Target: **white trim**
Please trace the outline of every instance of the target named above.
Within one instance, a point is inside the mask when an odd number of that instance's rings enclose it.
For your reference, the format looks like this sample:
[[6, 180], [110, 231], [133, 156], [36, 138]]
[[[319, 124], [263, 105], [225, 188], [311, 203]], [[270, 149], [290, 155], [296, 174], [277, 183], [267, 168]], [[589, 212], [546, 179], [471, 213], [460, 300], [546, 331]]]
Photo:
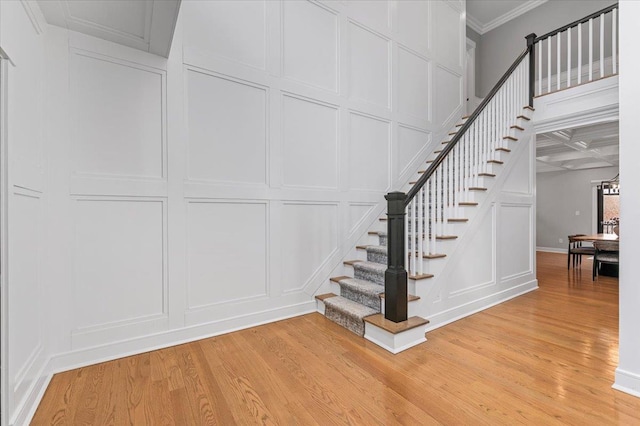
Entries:
[[476, 18], [470, 15], [467, 7], [467, 25], [475, 31], [482, 35], [522, 15], [547, 2], [549, 0], [531, 0], [492, 20], [485, 24], [483, 24]]
[[39, 6], [36, 1], [32, 0], [21, 0], [21, 3], [37, 35], [43, 34], [43, 29], [46, 25], [46, 21]]
[[8, 294], [6, 281], [7, 271], [8, 226], [7, 217], [7, 203], [8, 185], [7, 180], [8, 176], [7, 169], [7, 125], [8, 121], [7, 108], [7, 70], [7, 60], [0, 49], [0, 269], [0, 393], [0, 404], [3, 408], [0, 412], [0, 424], [7, 424], [9, 409], [8, 391], [9, 387], [8, 376], [8, 335], [7, 331], [8, 317]]
[[466, 25], [477, 33], [481, 35], [483, 34], [483, 25], [474, 17], [470, 15], [467, 10], [466, 19]]
[[619, 117], [619, 104], [616, 103], [587, 111], [580, 111], [562, 116], [555, 117], [545, 120], [536, 120], [534, 124], [536, 134], [589, 125], [614, 121], [617, 121]]
[[[492, 307], [530, 292], [538, 289], [538, 280], [535, 279], [519, 285], [465, 304], [442, 312], [435, 315], [430, 318], [430, 323], [427, 329], [427, 333], [431, 331]], [[475, 305], [473, 309], [467, 310], [471, 305]], [[442, 320], [437, 318], [442, 317]]]
[[618, 367], [615, 371], [615, 381], [612, 388], [629, 394], [640, 398], [640, 375], [624, 370], [623, 370]]
[[567, 253], [567, 249], [556, 248], [548, 247], [536, 247], [536, 251], [540, 252], [557, 253], [565, 254]]

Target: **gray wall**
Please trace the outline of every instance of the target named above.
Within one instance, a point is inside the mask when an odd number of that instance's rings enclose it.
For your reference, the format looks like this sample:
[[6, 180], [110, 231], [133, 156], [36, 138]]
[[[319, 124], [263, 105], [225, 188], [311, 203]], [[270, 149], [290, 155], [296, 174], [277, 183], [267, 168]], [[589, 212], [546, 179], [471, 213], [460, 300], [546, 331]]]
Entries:
[[[592, 181], [597, 181], [612, 179], [618, 172], [618, 167], [603, 168], [571, 171], [537, 173], [537, 225], [536, 246], [541, 247], [567, 249], [567, 235], [581, 233], [591, 234], [592, 230]], [[576, 216], [575, 211], [580, 211], [580, 215]], [[563, 242], [558, 242], [561, 237]]]
[[613, 0], [552, 0], [482, 35], [480, 44], [482, 53], [476, 60], [476, 91], [478, 96], [484, 97], [516, 58], [526, 46], [525, 36], [531, 33], [535, 33], [539, 36], [597, 11], [617, 2]]

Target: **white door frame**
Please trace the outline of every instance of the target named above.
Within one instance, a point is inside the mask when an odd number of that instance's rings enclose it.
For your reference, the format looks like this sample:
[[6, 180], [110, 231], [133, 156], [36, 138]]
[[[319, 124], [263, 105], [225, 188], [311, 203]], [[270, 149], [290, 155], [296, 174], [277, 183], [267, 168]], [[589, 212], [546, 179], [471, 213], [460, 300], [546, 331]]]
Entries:
[[475, 109], [475, 71], [476, 67], [475, 60], [476, 43], [468, 37], [466, 39], [465, 62], [464, 79], [464, 85], [465, 107], [466, 113], [469, 114]]
[[8, 402], [8, 335], [7, 331], [8, 309], [7, 267], [8, 229], [7, 205], [8, 181], [7, 159], [8, 133], [7, 125], [8, 121], [8, 86], [7, 82], [8, 74], [8, 58], [0, 48], [0, 412], [0, 424], [4, 425], [8, 424], [9, 407]]

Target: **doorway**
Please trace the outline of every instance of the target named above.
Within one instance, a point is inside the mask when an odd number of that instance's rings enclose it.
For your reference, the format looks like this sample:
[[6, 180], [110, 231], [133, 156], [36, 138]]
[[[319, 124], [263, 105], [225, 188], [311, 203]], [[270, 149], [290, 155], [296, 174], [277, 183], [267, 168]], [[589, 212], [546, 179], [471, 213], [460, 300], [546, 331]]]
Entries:
[[475, 90], [475, 58], [476, 44], [472, 39], [466, 38], [465, 66], [464, 89], [465, 104], [466, 114], [470, 114], [474, 111], [478, 104], [476, 101]]

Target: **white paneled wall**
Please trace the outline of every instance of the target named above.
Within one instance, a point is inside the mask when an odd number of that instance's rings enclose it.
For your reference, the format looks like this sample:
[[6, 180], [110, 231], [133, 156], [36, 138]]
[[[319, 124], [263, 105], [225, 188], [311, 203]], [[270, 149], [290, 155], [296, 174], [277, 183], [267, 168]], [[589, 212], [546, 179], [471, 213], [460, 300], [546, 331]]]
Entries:
[[[166, 59], [56, 27], [36, 36], [21, 3], [1, 6], [3, 13], [13, 8], [15, 18], [11, 30], [20, 52], [44, 36], [47, 50], [45, 123], [20, 127], [21, 137], [15, 144], [15, 182], [22, 182], [13, 209], [23, 245], [14, 243], [17, 262], [9, 277], [24, 284], [11, 296], [17, 318], [24, 318], [15, 337], [10, 380], [21, 400], [12, 404], [23, 417], [41, 388], [30, 387], [47, 358], [47, 373], [316, 310], [312, 297], [385, 209], [384, 194], [408, 181], [462, 113], [462, 63], [464, 32], [464, 2], [448, 1], [255, 1], [183, 1], [170, 57]], [[35, 117], [26, 96], [40, 96], [28, 73], [16, 74], [15, 111], [30, 109], [23, 122]], [[32, 49], [26, 60], [43, 61], [46, 54]], [[46, 249], [48, 270], [43, 270], [37, 247]], [[37, 306], [46, 300], [50, 306], [39, 320]], [[43, 165], [43, 148], [47, 154], [45, 176]]]

